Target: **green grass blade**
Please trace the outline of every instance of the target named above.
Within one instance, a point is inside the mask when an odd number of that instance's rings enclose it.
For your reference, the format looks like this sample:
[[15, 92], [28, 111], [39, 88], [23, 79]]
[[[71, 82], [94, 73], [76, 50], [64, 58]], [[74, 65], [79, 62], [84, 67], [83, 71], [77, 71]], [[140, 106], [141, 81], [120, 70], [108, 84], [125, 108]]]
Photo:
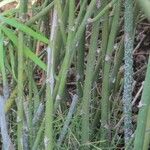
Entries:
[[0, 15], [0, 20], [7, 24], [8, 24], [22, 31], [28, 35], [29, 35], [34, 38], [44, 43], [48, 44], [49, 42], [49, 40], [44, 36], [40, 33], [38, 33], [33, 30], [27, 26], [22, 23], [21, 23], [18, 21], [12, 18], [8, 18], [1, 16]]
[[[44, 70], [46, 70], [47, 66], [46, 68], [46, 64], [41, 61], [28, 47], [24, 46], [25, 47], [24, 52], [25, 56], [31, 59], [33, 62]], [[13, 43], [16, 47], [18, 43], [17, 36], [13, 33], [15, 32], [13, 32], [9, 29], [3, 26], [1, 26], [1, 27], [3, 31], [7, 36]]]

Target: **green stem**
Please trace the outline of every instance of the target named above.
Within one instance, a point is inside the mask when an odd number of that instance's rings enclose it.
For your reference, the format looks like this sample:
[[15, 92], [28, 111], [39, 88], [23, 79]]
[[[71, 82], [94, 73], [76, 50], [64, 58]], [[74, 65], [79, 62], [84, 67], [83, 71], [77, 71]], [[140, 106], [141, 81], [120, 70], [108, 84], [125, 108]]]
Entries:
[[[102, 40], [101, 53], [99, 53], [103, 56], [99, 56], [99, 60], [97, 65], [96, 68], [97, 69], [98, 65], [99, 67], [101, 62], [102, 64], [102, 69], [104, 69], [103, 66], [104, 68], [105, 58], [107, 48], [109, 33], [109, 29], [110, 31], [109, 26], [109, 11], [107, 10], [104, 15], [103, 20], [104, 20], [102, 26], [103, 26], [102, 29]], [[108, 3], [108, 0], [103, 0], [102, 3], [103, 1], [102, 6], [103, 9]]]
[[[66, 78], [67, 72], [66, 68], [67, 70], [69, 66], [68, 67], [69, 63], [68, 62], [70, 58], [70, 54], [71, 50], [71, 48], [70, 50], [72, 40], [74, 35], [74, 29], [73, 31], [74, 25], [73, 27], [74, 23], [74, 17], [75, 1], [73, 0], [69, 2], [69, 28], [68, 26], [69, 30], [67, 41], [66, 50], [66, 54], [64, 59], [65, 60], [62, 66], [62, 72], [60, 71], [62, 75], [60, 79], [60, 84], [58, 89], [58, 93], [56, 99], [54, 107], [55, 112], [57, 108], [61, 98], [62, 98], [64, 90]], [[67, 61], [65, 58], [69, 58]]]
[[[58, 91], [56, 98], [55, 107], [54, 105], [54, 110], [56, 110], [59, 104], [62, 97], [65, 85], [67, 74], [67, 72], [73, 58], [76, 48], [77, 47], [85, 28], [85, 27], [87, 23], [87, 21], [92, 14], [96, 3], [96, 0], [92, 0], [90, 4], [89, 5], [88, 9], [83, 20], [80, 25], [77, 32], [76, 33], [74, 38], [70, 45], [69, 50], [66, 51], [66, 53], [62, 66], [62, 70], [60, 72], [61, 78], [59, 82], [59, 86]], [[72, 30], [74, 30], [74, 28], [69, 28]]]
[[[85, 44], [85, 35], [86, 37], [85, 30], [82, 35], [81, 40], [79, 43], [78, 47], [77, 48], [77, 74], [76, 78], [77, 82], [77, 93], [80, 99], [83, 95], [83, 89], [84, 73], [84, 60]], [[84, 10], [84, 12], [82, 14], [83, 17], [82, 18], [84, 17], [85, 13], [85, 9]], [[84, 8], [85, 8], [86, 8], [87, 2], [85, 2]], [[80, 2], [81, 8], [83, 3], [83, 2], [84, 1]]]
[[118, 25], [120, 14], [120, 1], [118, 1], [114, 8], [114, 14], [112, 22], [111, 29], [109, 36], [107, 49], [106, 53], [104, 69], [103, 78], [102, 87], [102, 91], [101, 108], [101, 138], [102, 142], [103, 140], [105, 141], [104, 146], [104, 147], [109, 145], [105, 144], [108, 142], [109, 124], [110, 106], [109, 102], [110, 92], [110, 71], [111, 67], [112, 55], [113, 47], [116, 35], [118, 29]]
[[134, 33], [133, 26], [133, 1], [131, 0], [125, 0], [125, 5], [124, 20], [124, 30], [125, 34], [124, 43], [124, 59], [125, 63], [124, 68], [124, 83], [123, 100], [123, 107], [125, 118], [124, 116], [124, 121], [125, 145], [127, 145], [131, 137], [132, 133], [132, 103], [131, 105], [132, 99], [132, 92], [133, 74], [133, 56], [132, 58], [133, 48], [134, 39], [133, 37]]
[[[86, 69], [85, 73], [86, 75], [84, 83], [83, 97], [82, 100], [82, 133], [81, 140], [82, 144], [87, 144], [89, 141], [90, 130], [89, 125], [89, 117], [90, 113], [89, 112], [91, 99], [92, 83], [92, 79], [93, 75], [90, 73], [94, 71], [95, 60], [96, 54], [97, 44], [99, 32], [99, 25], [100, 21], [98, 21], [93, 24], [93, 28], [91, 38], [89, 52], [87, 62]], [[83, 149], [87, 148], [88, 150], [88, 147], [86, 147]]]
[[150, 116], [150, 106], [149, 108], [147, 118], [146, 128], [145, 133], [146, 131], [145, 135], [143, 147], [143, 150], [145, 150], [149, 149], [150, 137], [150, 118], [149, 120]]
[[149, 101], [150, 95], [150, 77], [149, 79], [150, 71], [150, 59], [149, 57], [149, 62], [147, 67], [147, 71], [144, 83], [143, 93], [142, 94], [141, 101], [139, 103], [139, 111], [138, 115], [137, 126], [135, 134], [134, 149], [135, 150], [143, 150], [144, 142], [145, 142], [146, 126], [147, 121], [148, 117], [148, 113], [150, 104], [150, 99]]
[[57, 27], [58, 22], [57, 15], [57, 11], [55, 6], [54, 8], [52, 22], [51, 32], [50, 39], [51, 46], [48, 46], [47, 51], [47, 66], [48, 64], [47, 71], [47, 75], [46, 98], [46, 104], [45, 121], [45, 136], [44, 138], [45, 150], [53, 150], [54, 145], [53, 138], [53, 100], [54, 82], [54, 54], [56, 41]]
[[30, 19], [26, 24], [26, 25], [30, 26], [32, 24], [37, 20], [41, 18], [48, 13], [53, 6], [54, 4], [54, 2], [51, 2], [50, 4], [43, 9], [37, 14]]
[[[23, 87], [24, 89], [23, 84], [23, 80], [24, 64], [24, 59], [23, 55], [24, 55], [23, 51], [24, 47], [24, 35], [20, 30], [18, 37], [18, 42], [19, 40], [18, 45], [18, 98], [17, 109], [18, 107], [17, 114], [17, 136], [18, 148], [19, 150], [23, 150], [23, 123], [24, 119], [23, 110], [23, 99], [24, 95], [23, 90], [24, 92]], [[26, 0], [21, 0], [20, 3], [20, 13], [21, 21], [24, 21], [25, 19], [25, 14], [27, 11], [27, 7], [28, 1]]]
[[62, 11], [61, 4], [60, 0], [54, 0], [57, 2], [55, 2], [57, 7], [58, 17], [60, 29], [63, 41], [64, 45], [66, 42], [66, 35], [65, 28], [63, 20], [63, 16], [62, 13], [63, 15]]
[[37, 135], [33, 144], [32, 150], [37, 150], [38, 147], [41, 141], [40, 142], [41, 138], [41, 137], [43, 133], [45, 123], [45, 119], [43, 119], [40, 127], [39, 128], [38, 133], [37, 131]]
[[111, 2], [106, 5], [106, 7], [103, 7], [105, 8], [101, 11], [100, 12], [97, 16], [92, 19], [89, 20], [89, 22], [94, 22], [101, 18], [107, 11], [108, 10], [119, 0], [112, 0]]

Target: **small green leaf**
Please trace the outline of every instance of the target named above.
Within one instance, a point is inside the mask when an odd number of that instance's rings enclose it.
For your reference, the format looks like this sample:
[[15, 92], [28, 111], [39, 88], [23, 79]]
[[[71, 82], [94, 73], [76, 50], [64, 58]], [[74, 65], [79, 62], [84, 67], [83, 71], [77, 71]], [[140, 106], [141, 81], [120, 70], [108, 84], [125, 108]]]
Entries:
[[32, 36], [34, 38], [44, 43], [48, 44], [49, 42], [49, 41], [45, 36], [40, 33], [38, 33], [33, 30], [27, 26], [22, 23], [21, 23], [18, 21], [12, 18], [8, 18], [1, 16], [0, 15], [0, 20], [7, 24], [8, 24], [16, 28], [17, 29], [21, 30], [22, 31], [28, 35]]
[[[44, 70], [46, 71], [46, 67], [47, 68], [45, 63], [44, 63], [30, 50], [27, 46], [23, 46], [25, 47], [24, 52], [25, 56], [31, 59], [33, 62]], [[17, 48], [18, 42], [17, 36], [13, 33], [15, 32], [13, 32], [9, 29], [3, 26], [1, 26], [2, 30], [13, 43]]]

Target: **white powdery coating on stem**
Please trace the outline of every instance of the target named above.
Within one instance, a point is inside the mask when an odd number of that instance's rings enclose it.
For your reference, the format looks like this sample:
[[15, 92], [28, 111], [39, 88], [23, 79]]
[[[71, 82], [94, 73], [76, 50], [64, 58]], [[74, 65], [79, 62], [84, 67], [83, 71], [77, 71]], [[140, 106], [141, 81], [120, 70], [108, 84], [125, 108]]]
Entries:
[[57, 10], [55, 8], [54, 10], [52, 23], [51, 34], [50, 39], [52, 42], [55, 38], [56, 34], [56, 30], [58, 23]]
[[[6, 150], [10, 148], [10, 146], [14, 146], [11, 144], [11, 142], [10, 137], [8, 133], [7, 125], [5, 113], [4, 108], [5, 104], [5, 100], [4, 97], [0, 96], [0, 124], [2, 139], [4, 149], [6, 149]], [[11, 148], [14, 149], [13, 147]]]
[[125, 49], [124, 59], [125, 63], [124, 68], [125, 71], [124, 76], [124, 89], [123, 96], [124, 114], [124, 126], [125, 138], [125, 142], [127, 145], [132, 135], [132, 92], [133, 74], [133, 60], [132, 56], [133, 48], [133, 15], [132, 11], [133, 7], [133, 3], [132, 0], [125, 0], [125, 24], [124, 28], [125, 32], [125, 41], [124, 45]]
[[48, 148], [49, 139], [50, 138], [46, 137], [45, 136], [44, 141], [45, 148]]
[[54, 43], [56, 36], [56, 30], [58, 22], [57, 15], [57, 11], [55, 8], [54, 10], [52, 23], [51, 34], [50, 38], [51, 44], [51, 48], [49, 45], [47, 49], [48, 57], [48, 62], [47, 77], [47, 81], [49, 82], [50, 86], [51, 95], [52, 95], [54, 86], [54, 51], [53, 53], [54, 49]]
[[34, 116], [33, 121], [33, 126], [36, 125], [36, 124], [41, 118], [44, 111], [44, 105], [41, 103], [38, 108]]
[[[51, 32], [50, 39], [50, 44], [47, 49], [47, 53], [48, 57], [47, 64], [48, 64], [47, 71], [47, 83], [48, 81], [47, 85], [48, 85], [50, 89], [49, 88], [50, 96], [51, 98], [46, 100], [49, 104], [53, 103], [50, 101], [53, 101], [52, 97], [54, 88], [54, 57], [55, 43], [57, 30], [58, 22], [57, 10], [54, 7], [54, 10], [52, 20]], [[45, 148], [46, 150], [51, 149], [49, 150], [53, 149], [52, 136], [53, 136], [52, 133], [50, 135], [49, 131], [50, 133], [52, 129], [52, 127], [49, 127], [47, 126], [52, 124], [48, 118], [46, 118], [45, 126], [46, 124], [45, 132], [45, 136], [44, 140]], [[46, 107], [46, 117], [48, 112], [49, 111], [53, 111], [49, 109], [52, 109], [47, 107]], [[51, 145], [51, 147], [47, 147], [49, 146]]]
[[96, 5], [98, 9], [101, 7], [101, 0], [97, 0]]
[[53, 62], [52, 51], [50, 47], [47, 48], [48, 56], [48, 64], [47, 77], [47, 82], [49, 82], [50, 87], [51, 91], [50, 89], [51, 92], [51, 96], [52, 95], [54, 86], [54, 79], [53, 66]]
[[71, 121], [71, 119], [75, 111], [76, 106], [78, 101], [78, 96], [77, 95], [73, 95], [72, 101], [69, 111], [67, 115], [66, 120], [64, 123], [64, 125], [62, 129], [59, 137], [57, 143], [58, 147], [60, 147], [64, 139], [66, 134], [67, 134], [67, 131], [69, 127], [69, 125]]

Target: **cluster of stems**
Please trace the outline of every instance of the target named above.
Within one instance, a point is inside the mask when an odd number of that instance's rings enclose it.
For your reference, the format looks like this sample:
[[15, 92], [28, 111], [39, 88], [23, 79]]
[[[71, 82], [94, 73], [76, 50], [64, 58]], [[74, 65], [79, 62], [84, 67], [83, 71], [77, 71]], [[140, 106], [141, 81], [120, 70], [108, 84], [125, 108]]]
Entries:
[[[90, 0], [79, 1], [73, 0], [49, 0], [37, 1], [32, 4], [26, 0], [20, 0], [19, 4], [11, 10], [6, 10], [0, 14], [0, 74], [0, 87], [2, 83], [2, 93], [0, 96], [0, 126], [2, 138], [2, 145], [3, 149], [14, 149], [23, 150], [29, 149], [33, 150], [42, 149], [48, 150], [59, 149], [117, 149], [121, 144], [127, 149], [143, 150], [148, 149], [150, 138], [149, 133], [150, 124], [149, 120], [150, 112], [149, 110], [150, 106], [149, 96], [150, 92], [150, 59], [147, 67], [147, 71], [141, 99], [139, 103], [139, 110], [136, 130], [132, 123], [132, 107], [137, 98], [133, 100], [133, 79], [134, 75], [133, 70], [134, 36], [139, 13], [139, 8], [136, 1], [128, 0]], [[147, 7], [150, 2], [147, 0], [144, 1], [138, 0], [147, 17], [150, 17], [148, 8]], [[13, 3], [13, 0], [8, 2], [0, 1], [0, 7]], [[124, 129], [122, 133], [120, 129]], [[122, 9], [122, 2], [124, 4]]]

